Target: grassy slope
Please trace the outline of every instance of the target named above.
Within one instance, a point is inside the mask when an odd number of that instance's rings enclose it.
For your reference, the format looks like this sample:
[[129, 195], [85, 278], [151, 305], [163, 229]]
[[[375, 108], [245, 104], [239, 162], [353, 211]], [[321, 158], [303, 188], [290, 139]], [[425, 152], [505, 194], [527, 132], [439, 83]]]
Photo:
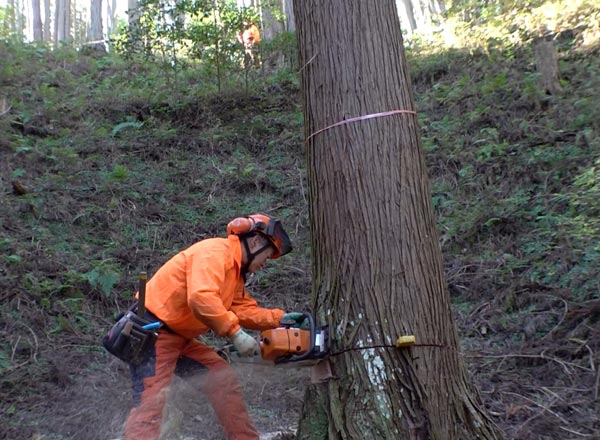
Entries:
[[[198, 239], [223, 233], [223, 226], [233, 215], [262, 210], [281, 217], [290, 228], [298, 249], [285, 261], [277, 262], [254, 283], [262, 303], [296, 309], [308, 306], [310, 288], [306, 188], [298, 88], [295, 80], [271, 80], [247, 93], [232, 92], [210, 97], [204, 94], [201, 80], [190, 75], [167, 87], [150, 67], [129, 66], [115, 57], [94, 58], [76, 53], [0, 45], [0, 97], [7, 97], [13, 108], [0, 119], [0, 253], [0, 359], [2, 404], [0, 430], [10, 439], [20, 432], [28, 438], [35, 432], [53, 433], [51, 438], [70, 438], [97, 415], [92, 410], [72, 421], [44, 399], [64, 401], [64, 392], [79, 384], [68, 375], [80, 373], [99, 390], [112, 384], [103, 376], [107, 357], [96, 343], [115, 307], [127, 305], [138, 270], [154, 271], [169, 255]], [[600, 348], [598, 290], [600, 259], [598, 218], [600, 129], [600, 59], [597, 51], [581, 47], [582, 29], [558, 35], [564, 93], [550, 98], [538, 91], [531, 45], [488, 45], [476, 50], [446, 50], [433, 55], [410, 56], [441, 235], [450, 288], [467, 358], [491, 413], [511, 438], [560, 438], [569, 429], [585, 434], [600, 433], [597, 375]]]

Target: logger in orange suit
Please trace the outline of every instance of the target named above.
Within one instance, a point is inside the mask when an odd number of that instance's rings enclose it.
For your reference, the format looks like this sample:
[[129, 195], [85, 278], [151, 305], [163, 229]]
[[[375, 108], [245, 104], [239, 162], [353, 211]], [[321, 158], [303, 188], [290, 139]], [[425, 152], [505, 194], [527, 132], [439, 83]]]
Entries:
[[244, 29], [238, 33], [238, 41], [243, 44], [245, 48], [250, 49], [256, 44], [260, 42], [261, 40], [259, 29], [252, 23], [248, 22], [244, 22]]
[[[146, 318], [162, 322], [152, 357], [144, 364], [137, 367], [131, 366], [134, 406], [127, 420], [125, 431], [125, 440], [153, 440], [159, 437], [163, 407], [165, 402], [165, 387], [170, 383], [174, 373], [206, 370], [208, 375], [202, 389], [210, 401], [228, 439], [243, 440], [258, 440], [258, 434], [251, 421], [242, 398], [241, 387], [232, 368], [211, 348], [194, 338], [212, 329], [217, 335], [229, 338], [241, 356], [250, 356], [260, 353], [258, 342], [241, 328], [263, 330], [278, 327], [285, 314], [284, 310], [261, 308], [244, 288], [245, 275], [263, 269], [268, 258], [275, 259], [291, 251], [291, 242], [280, 222], [265, 215], [256, 214], [232, 220], [227, 227], [228, 237], [203, 240], [180, 252], [163, 265], [149, 281], [146, 288]], [[300, 313], [288, 313], [286, 319], [297, 319]]]
[[257, 26], [250, 22], [244, 21], [244, 29], [238, 33], [238, 41], [244, 45], [245, 51], [245, 65], [248, 66], [253, 64], [257, 64], [258, 60], [256, 52], [257, 52], [256, 44], [260, 42], [261, 38], [259, 30]]

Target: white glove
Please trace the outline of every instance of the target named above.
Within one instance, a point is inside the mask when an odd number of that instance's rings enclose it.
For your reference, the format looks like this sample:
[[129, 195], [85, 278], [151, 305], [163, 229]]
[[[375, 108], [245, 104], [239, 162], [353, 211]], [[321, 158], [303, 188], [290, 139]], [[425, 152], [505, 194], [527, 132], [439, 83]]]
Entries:
[[259, 346], [258, 341], [241, 329], [233, 335], [231, 339], [233, 344], [235, 348], [238, 352], [240, 356], [244, 357], [248, 357], [253, 356], [259, 354], [260, 350]]

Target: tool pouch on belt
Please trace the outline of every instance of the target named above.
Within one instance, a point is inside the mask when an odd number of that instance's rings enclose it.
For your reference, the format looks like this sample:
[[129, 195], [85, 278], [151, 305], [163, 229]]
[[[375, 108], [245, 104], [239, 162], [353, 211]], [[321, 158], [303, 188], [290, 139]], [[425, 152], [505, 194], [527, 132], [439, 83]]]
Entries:
[[130, 309], [113, 325], [108, 333], [102, 340], [104, 347], [112, 354], [124, 361], [134, 366], [140, 365], [146, 362], [151, 356], [156, 339], [158, 335], [155, 330], [145, 330], [141, 327], [152, 322], [139, 317]]

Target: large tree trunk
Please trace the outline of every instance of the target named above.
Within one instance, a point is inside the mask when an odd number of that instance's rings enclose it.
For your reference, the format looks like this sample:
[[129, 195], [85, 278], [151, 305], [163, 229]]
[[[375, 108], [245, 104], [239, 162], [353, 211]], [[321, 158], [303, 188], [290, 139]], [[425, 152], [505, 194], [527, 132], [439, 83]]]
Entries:
[[[458, 341], [446, 288], [425, 163], [423, 157], [397, 12], [393, 0], [306, 0], [294, 2], [302, 73], [310, 194], [314, 306], [318, 320], [329, 324], [332, 333], [331, 380], [308, 390], [305, 411], [322, 409], [320, 416], [304, 417], [299, 430], [300, 439], [498, 439], [500, 435], [485, 413], [476, 391], [469, 383], [459, 355]], [[417, 343], [413, 348], [391, 349], [399, 335], [415, 334]], [[358, 347], [388, 346], [364, 349]]]

